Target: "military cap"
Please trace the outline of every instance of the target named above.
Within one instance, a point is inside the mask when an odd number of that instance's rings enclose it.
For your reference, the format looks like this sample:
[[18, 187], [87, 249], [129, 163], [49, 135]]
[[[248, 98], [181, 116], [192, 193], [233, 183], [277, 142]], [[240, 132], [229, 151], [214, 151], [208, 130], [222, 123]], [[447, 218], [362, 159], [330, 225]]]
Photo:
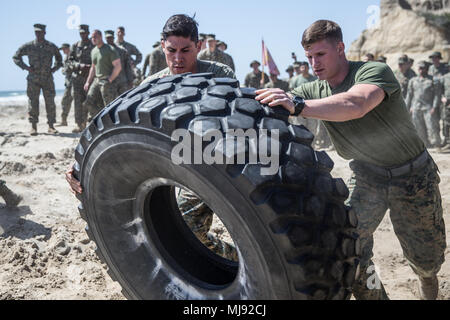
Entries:
[[293, 67], [296, 68], [301, 66], [303, 64], [300, 62], [296, 61], [293, 63]]
[[387, 58], [383, 56], [379, 56], [376, 60], [378, 62], [386, 63], [387, 62]]
[[300, 66], [305, 66], [309, 67], [309, 63], [305, 61], [301, 61], [300, 64]]
[[289, 67], [285, 70], [287, 71], [285, 72], [294, 71], [294, 69], [292, 65], [288, 66]]
[[112, 30], [107, 30], [103, 33], [105, 33], [105, 38], [112, 37], [114, 37], [114, 31]]
[[403, 56], [399, 57], [398, 62], [398, 64], [404, 64], [408, 63], [409, 59], [407, 55], [401, 55]]
[[156, 47], [160, 46], [161, 42], [160, 41], [157, 41], [157, 43], [156, 41], [152, 47], [154, 48], [158, 48]]
[[258, 64], [258, 66], [262, 65], [256, 60], [255, 60], [250, 63], [250, 67], [254, 66], [252, 65], [254, 64]]
[[45, 33], [46, 29], [46, 25], [40, 24], [34, 24], [34, 30], [37, 31], [44, 31]]
[[199, 36], [199, 40], [200, 40], [204, 41], [206, 38], [206, 34], [202, 33], [200, 33]]
[[215, 40], [216, 38], [217, 37], [213, 34], [208, 34], [206, 37], [207, 42], [209, 40]]
[[430, 64], [428, 62], [424, 61], [419, 61], [417, 65], [418, 65], [418, 68], [428, 68]]
[[79, 27], [79, 33], [89, 33], [89, 26], [85, 24], [81, 24]]
[[70, 48], [70, 44], [66, 43], [63, 43], [61, 47], [58, 49], [61, 50], [65, 48]]
[[440, 59], [442, 59], [442, 56], [440, 52], [434, 52], [433, 54], [429, 56], [430, 59], [436, 57]]

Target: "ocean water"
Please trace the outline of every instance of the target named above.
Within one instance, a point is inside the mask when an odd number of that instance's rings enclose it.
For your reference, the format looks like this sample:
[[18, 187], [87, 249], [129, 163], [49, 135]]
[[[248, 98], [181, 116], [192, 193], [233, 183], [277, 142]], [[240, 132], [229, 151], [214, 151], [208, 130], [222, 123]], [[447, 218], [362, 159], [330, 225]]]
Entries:
[[[0, 91], [0, 107], [5, 106], [26, 106], [28, 103], [28, 98], [26, 94], [26, 91]], [[56, 90], [56, 95], [55, 102], [58, 103], [61, 99], [62, 95], [64, 94], [64, 90]], [[43, 97], [41, 92], [40, 101], [43, 102]]]

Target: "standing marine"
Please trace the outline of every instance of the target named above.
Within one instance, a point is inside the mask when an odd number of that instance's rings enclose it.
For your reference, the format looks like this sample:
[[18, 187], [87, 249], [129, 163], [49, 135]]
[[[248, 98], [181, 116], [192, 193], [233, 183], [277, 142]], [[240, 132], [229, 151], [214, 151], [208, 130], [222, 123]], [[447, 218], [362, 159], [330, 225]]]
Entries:
[[69, 61], [70, 48], [70, 44], [65, 43], [58, 49], [62, 50], [65, 55], [64, 60], [62, 72], [65, 77], [65, 89], [61, 103], [62, 108], [61, 121], [60, 126], [68, 126], [67, 119], [68, 115], [70, 111], [73, 100], [72, 93], [72, 72], [71, 67]]
[[[40, 91], [42, 90], [45, 102], [47, 117], [47, 122], [49, 127], [48, 132], [53, 134], [58, 133], [54, 127], [56, 120], [55, 89], [53, 73], [63, 66], [62, 57], [57, 46], [45, 39], [46, 31], [46, 26], [42, 24], [35, 24], [34, 27], [36, 39], [21, 46], [13, 57], [13, 61], [22, 69], [28, 71], [27, 84], [27, 93], [29, 100], [29, 107], [28, 112], [29, 116], [29, 120], [32, 125], [31, 136], [37, 135], [37, 124], [39, 121], [39, 101]], [[26, 65], [23, 60], [23, 56], [27, 56], [29, 65]], [[53, 57], [55, 60], [53, 65]]]
[[88, 77], [90, 68], [92, 64], [91, 55], [92, 49], [95, 47], [89, 38], [89, 26], [84, 24], [79, 26], [79, 32], [81, 40], [72, 45], [70, 52], [69, 61], [72, 71], [72, 94], [74, 101], [74, 105], [75, 121], [78, 127], [72, 131], [75, 133], [79, 133], [83, 131], [86, 126], [87, 118], [87, 113], [88, 111], [85, 102], [87, 97], [86, 92], [84, 89], [84, 85]]

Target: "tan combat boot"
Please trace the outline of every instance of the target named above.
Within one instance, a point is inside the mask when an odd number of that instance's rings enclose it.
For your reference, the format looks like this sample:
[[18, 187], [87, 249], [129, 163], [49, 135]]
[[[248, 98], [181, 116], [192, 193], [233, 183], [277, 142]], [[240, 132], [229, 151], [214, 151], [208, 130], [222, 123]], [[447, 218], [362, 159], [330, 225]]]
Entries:
[[5, 201], [7, 207], [17, 207], [17, 205], [21, 202], [23, 198], [19, 195], [17, 195], [10, 190], [5, 184], [0, 184], [0, 195]]
[[436, 275], [433, 276], [429, 278], [424, 278], [420, 276], [419, 277], [419, 289], [420, 299], [423, 300], [436, 300], [438, 295], [438, 279]]
[[37, 125], [36, 123], [32, 123], [32, 128], [30, 134], [32, 136], [37, 136], [38, 134], [37, 129]]
[[68, 126], [67, 120], [67, 116], [62, 116], [61, 120], [62, 119], [60, 124], [57, 126]]
[[48, 132], [48, 133], [53, 134], [57, 134], [58, 132], [54, 127], [53, 125], [49, 125]]

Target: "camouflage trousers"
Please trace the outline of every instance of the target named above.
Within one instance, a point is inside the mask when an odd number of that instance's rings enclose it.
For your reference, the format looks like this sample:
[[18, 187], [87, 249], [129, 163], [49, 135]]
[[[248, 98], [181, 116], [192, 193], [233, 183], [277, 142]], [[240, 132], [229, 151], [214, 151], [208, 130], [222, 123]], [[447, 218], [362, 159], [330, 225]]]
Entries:
[[106, 80], [101, 80], [96, 78], [91, 85], [89, 89], [85, 103], [85, 105], [89, 113], [88, 121], [92, 120], [100, 111], [117, 97], [117, 87], [114, 83], [110, 83]]
[[443, 114], [444, 112], [443, 119], [443, 134], [447, 143], [450, 143], [450, 102], [447, 102], [447, 105], [443, 107]]
[[40, 91], [42, 91], [44, 97], [47, 116], [47, 123], [52, 126], [56, 121], [56, 107], [54, 99], [55, 99], [55, 90], [53, 78], [50, 74], [48, 77], [36, 76], [28, 75], [27, 91], [27, 95], [29, 99], [29, 109], [28, 107], [29, 121], [31, 123], [39, 123], [39, 103]]
[[390, 179], [380, 177], [370, 172], [357, 162], [350, 163], [353, 174], [348, 184], [350, 195], [347, 204], [351, 206], [359, 220], [357, 231], [360, 237], [362, 252], [360, 268], [361, 268], [361, 277], [352, 288], [356, 299], [388, 299], [380, 280], [378, 286], [370, 286], [369, 276], [379, 277], [376, 273], [372, 263], [374, 241], [373, 234], [383, 219], [388, 209], [395, 234], [399, 240], [404, 256], [416, 274], [423, 277], [429, 277], [438, 273], [444, 260], [444, 254], [446, 247], [446, 238], [441, 197], [439, 187], [440, 180], [437, 167], [430, 156], [426, 164], [421, 168], [410, 174]]
[[73, 78], [72, 85], [72, 95], [74, 102], [74, 110], [75, 122], [79, 127], [87, 121], [87, 109], [85, 103], [87, 95], [84, 89], [84, 85], [87, 79], [79, 75]]
[[441, 143], [439, 117], [439, 112], [437, 111], [432, 115], [430, 110], [412, 110], [412, 119], [415, 127], [420, 137], [424, 142], [428, 146], [440, 146]]
[[214, 214], [208, 206], [194, 195], [191, 193], [181, 189], [177, 195], [177, 200], [179, 208], [187, 225], [189, 226], [191, 230], [202, 243], [213, 252], [223, 257], [233, 261], [238, 261], [238, 258], [236, 249], [233, 245], [216, 238], [216, 237], [209, 232], [213, 221], [213, 216]]
[[69, 114], [73, 100], [72, 93], [72, 85], [71, 85], [65, 89], [64, 94], [61, 101], [62, 111], [62, 118], [67, 118]]
[[125, 82], [121, 82], [116, 84], [117, 90], [117, 96], [119, 96], [127, 91], [131, 89], [131, 88], [126, 81]]

